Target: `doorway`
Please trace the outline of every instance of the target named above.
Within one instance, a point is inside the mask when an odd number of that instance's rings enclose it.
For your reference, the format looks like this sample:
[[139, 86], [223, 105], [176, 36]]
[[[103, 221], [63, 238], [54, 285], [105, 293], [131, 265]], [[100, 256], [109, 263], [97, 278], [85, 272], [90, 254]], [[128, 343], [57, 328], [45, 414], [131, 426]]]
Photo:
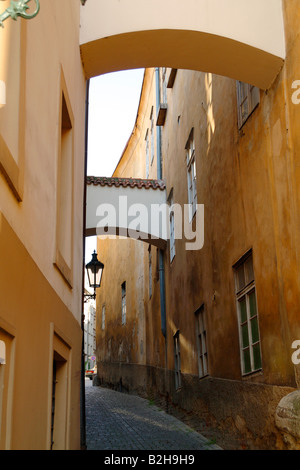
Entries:
[[54, 350], [53, 363], [52, 388], [52, 398], [51, 421], [51, 450], [62, 450], [66, 449], [66, 445], [67, 439], [66, 440], [67, 428], [67, 406], [68, 384], [67, 361], [58, 353]]

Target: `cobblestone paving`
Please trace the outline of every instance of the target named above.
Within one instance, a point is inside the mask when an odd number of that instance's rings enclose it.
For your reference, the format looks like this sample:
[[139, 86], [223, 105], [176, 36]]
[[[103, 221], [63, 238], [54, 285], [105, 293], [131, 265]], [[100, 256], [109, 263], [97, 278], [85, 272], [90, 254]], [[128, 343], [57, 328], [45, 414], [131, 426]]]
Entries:
[[86, 432], [87, 450], [205, 450], [221, 449], [177, 419], [161, 410], [144, 399], [139, 397], [118, 392], [92, 385], [92, 381], [86, 379]]

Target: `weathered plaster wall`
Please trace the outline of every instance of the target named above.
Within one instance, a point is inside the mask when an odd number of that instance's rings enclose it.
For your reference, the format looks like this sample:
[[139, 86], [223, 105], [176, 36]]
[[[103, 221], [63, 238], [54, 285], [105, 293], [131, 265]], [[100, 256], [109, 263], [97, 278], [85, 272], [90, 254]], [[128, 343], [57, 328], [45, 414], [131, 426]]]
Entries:
[[[210, 74], [179, 70], [173, 88], [168, 91], [168, 104], [167, 117], [162, 132], [162, 154], [168, 195], [173, 187], [174, 203], [187, 204], [187, 185], [185, 147], [190, 131], [194, 128], [197, 169], [197, 203], [205, 205], [205, 244], [201, 251], [186, 251], [184, 241], [176, 240], [176, 256], [170, 264], [168, 249], [166, 255], [167, 342], [161, 335], [159, 317], [159, 288], [156, 280], [151, 300], [147, 299], [147, 264], [148, 254], [145, 250], [145, 321], [147, 352], [146, 367], [135, 364], [133, 370], [127, 365], [119, 368], [123, 375], [122, 383], [126, 390], [141, 392], [142, 384], [146, 384], [144, 393], [166, 403], [173, 412], [185, 411], [189, 417], [195, 416], [205, 432], [205, 422], [227, 446], [225, 435], [231, 430], [238, 448], [286, 448], [287, 442], [275, 425], [276, 408], [281, 398], [299, 386], [299, 367], [292, 363], [292, 342], [300, 337], [299, 298], [298, 222], [299, 218], [298, 175], [298, 115], [300, 107], [292, 102], [292, 83], [299, 78], [299, 10], [297, 1], [285, 1], [284, 6], [286, 29], [287, 62], [270, 90], [260, 92], [260, 103], [241, 129], [237, 125], [236, 83], [230, 79]], [[262, 353], [262, 370], [245, 378], [241, 374], [239, 341], [234, 281], [233, 265], [250, 247], [253, 251], [253, 258]], [[206, 310], [209, 374], [208, 378], [198, 379], [194, 312], [203, 304]], [[180, 329], [182, 387], [175, 390], [173, 334]], [[103, 382], [115, 383], [115, 368], [105, 363], [102, 374]], [[138, 161], [140, 157], [138, 148], [134, 155]], [[138, 384], [133, 380], [136, 375], [140, 378]]]

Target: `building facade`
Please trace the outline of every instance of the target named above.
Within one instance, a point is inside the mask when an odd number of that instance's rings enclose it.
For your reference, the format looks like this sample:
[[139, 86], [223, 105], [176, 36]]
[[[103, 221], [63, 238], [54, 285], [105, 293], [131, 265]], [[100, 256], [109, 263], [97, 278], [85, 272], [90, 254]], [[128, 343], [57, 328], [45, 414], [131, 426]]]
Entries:
[[[280, 73], [267, 91], [214, 74], [166, 68], [146, 69], [136, 125], [113, 176], [117, 178], [164, 179], [167, 191], [167, 201], [170, 207], [170, 236], [167, 248], [163, 251], [141, 241], [126, 239], [98, 239], [98, 253], [106, 268], [97, 299], [98, 326], [105, 306], [105, 328], [97, 329], [97, 363], [100, 383], [155, 398], [173, 410], [181, 410], [196, 419], [198, 428], [204, 433], [207, 425], [214, 430], [221, 445], [230, 445], [226, 440], [226, 433], [230, 433], [239, 448], [275, 448], [296, 447], [300, 444], [298, 432], [283, 433], [278, 408], [280, 401], [299, 388], [299, 360], [293, 360], [294, 347], [300, 336], [299, 308], [298, 245], [299, 230], [298, 163], [299, 134], [297, 126], [300, 110], [297, 101], [299, 83], [295, 81], [300, 73], [297, 57], [300, 49], [298, 37], [299, 9], [296, 2], [284, 2], [287, 60]], [[187, 242], [195, 242], [204, 219], [204, 244], [187, 247]], [[177, 216], [176, 207], [183, 208], [187, 203], [190, 207], [185, 219]], [[290, 413], [289, 420], [295, 419], [295, 407]], [[188, 236], [178, 237], [178, 230], [183, 234], [185, 228]]]
[[[298, 107], [291, 104], [289, 94], [299, 71], [297, 63], [299, 17], [296, 0], [253, 1], [250, 10], [247, 3], [228, 0], [221, 7], [211, 0], [178, 2], [153, 0], [151, 9], [147, 9], [146, 0], [126, 2], [107, 0], [43, 0], [37, 17], [29, 21], [18, 16], [21, 10], [29, 16], [39, 2], [1, 0], [0, 40], [0, 449], [80, 449], [80, 387], [83, 367], [83, 245], [85, 206], [84, 184], [87, 150], [87, 80], [100, 73], [138, 67], [152, 67], [154, 63], [180, 68], [213, 72], [252, 83], [269, 92], [260, 92], [260, 105], [239, 131], [236, 126], [236, 99], [235, 82], [206, 74], [177, 74], [172, 89], [167, 90], [167, 108], [163, 105], [157, 122], [155, 71], [150, 69], [145, 76], [141, 117], [115, 174], [166, 180], [169, 201], [180, 204], [188, 200], [195, 210], [201, 201], [210, 217], [205, 225], [205, 244], [202, 250], [187, 253], [177, 239], [171, 250], [172, 264], [168, 262], [169, 253], [131, 240], [121, 240], [117, 257], [112, 257], [115, 274], [109, 268], [104, 292], [108, 292], [108, 277], [112, 275], [111, 294], [98, 302], [104, 315], [105, 348], [97, 355], [110, 365], [110, 374], [101, 372], [107, 381], [169, 397], [172, 404], [199, 409], [201, 417], [208, 404], [205, 390], [212, 401], [205, 416], [225, 426], [234, 419], [234, 427], [249, 430], [242, 402], [235, 417], [229, 411], [232, 401], [220, 409], [208, 384], [212, 381], [216, 395], [222, 386], [237, 385], [225, 393], [248, 397], [248, 389], [260, 390], [262, 403], [272, 395], [272, 407], [290, 386], [292, 391], [298, 382], [297, 370], [291, 365], [287, 345], [299, 335], [297, 293], [298, 200], [297, 127]], [[237, 330], [236, 304], [251, 312], [255, 287], [257, 315], [250, 316], [257, 328], [259, 320], [259, 339], [244, 351], [244, 365], [249, 373], [255, 372], [246, 383], [239, 367], [241, 350]], [[233, 293], [234, 273], [251, 266], [251, 258], [255, 277]], [[195, 358], [198, 344], [205, 336], [208, 352], [201, 355], [201, 368]], [[113, 296], [121, 301], [121, 330], [119, 326], [119, 309], [113, 307]], [[199, 397], [198, 376], [201, 370], [210, 375], [201, 382]], [[194, 339], [195, 311], [198, 319], [199, 335]], [[186, 199], [185, 178], [189, 182], [190, 198]], [[190, 390], [196, 401], [186, 400], [186, 390]], [[11, 16], [2, 23], [2, 11], [9, 11]], [[248, 104], [258, 98], [249, 90]], [[244, 107], [241, 102], [240, 120], [244, 119]], [[191, 87], [203, 98], [192, 96]], [[261, 363], [263, 372], [252, 371]], [[192, 221], [199, 220], [197, 209]], [[109, 334], [115, 321], [115, 332]], [[239, 96], [245, 98], [242, 87]]]
[[[82, 340], [82, 307], [83, 223], [85, 102], [86, 84], [79, 49], [80, 2], [55, 0], [42, 3], [38, 16], [32, 20], [8, 18], [3, 24], [0, 35], [0, 78], [5, 93], [0, 112], [0, 280], [0, 342], [1, 346], [0, 377], [0, 449], [80, 449], [80, 387]], [[10, 1], [0, 1], [1, 13], [10, 5]], [[31, 1], [30, 12], [35, 9]]]
[[[93, 301], [88, 301], [84, 307], [84, 358], [85, 370], [92, 369], [96, 364], [95, 360], [96, 348], [96, 313], [95, 306]], [[105, 322], [105, 316], [104, 319]]]

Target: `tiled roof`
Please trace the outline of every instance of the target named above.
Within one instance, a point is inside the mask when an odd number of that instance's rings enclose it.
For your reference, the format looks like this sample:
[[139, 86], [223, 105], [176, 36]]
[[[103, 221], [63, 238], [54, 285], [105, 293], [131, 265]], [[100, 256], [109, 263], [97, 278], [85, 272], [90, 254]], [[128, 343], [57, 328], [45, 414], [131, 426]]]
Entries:
[[164, 190], [166, 187], [165, 182], [162, 180], [143, 179], [135, 178], [128, 178], [108, 177], [104, 177], [86, 176], [86, 183], [89, 185], [112, 186], [119, 187], [121, 186], [126, 187], [152, 189], [157, 189]]

